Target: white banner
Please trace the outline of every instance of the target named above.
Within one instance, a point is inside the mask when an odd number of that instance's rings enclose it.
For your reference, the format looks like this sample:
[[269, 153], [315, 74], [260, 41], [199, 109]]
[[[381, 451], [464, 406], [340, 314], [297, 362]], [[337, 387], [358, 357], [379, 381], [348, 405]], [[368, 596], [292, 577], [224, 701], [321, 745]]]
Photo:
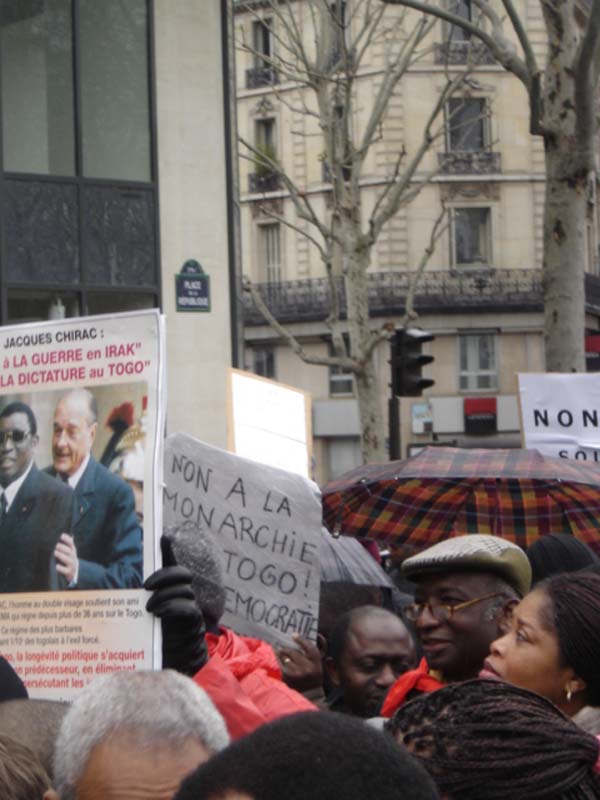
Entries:
[[561, 458], [600, 462], [600, 375], [579, 373], [550, 373], [546, 374], [518, 374], [524, 447], [536, 449], [545, 454]]
[[164, 423], [163, 374], [163, 321], [156, 310], [4, 327], [0, 331], [0, 497], [7, 508], [0, 510], [0, 651], [14, 666], [33, 697], [67, 700], [95, 676], [121, 669], [147, 669], [160, 665], [160, 627], [145, 611], [146, 595], [141, 582], [158, 564], [162, 508], [162, 432]]
[[302, 476], [249, 460], [207, 445], [189, 436], [178, 434], [167, 437], [165, 447], [165, 463], [164, 524], [169, 525], [192, 519], [201, 528], [211, 530], [221, 550], [226, 592], [226, 610], [222, 622], [238, 633], [262, 638], [274, 644], [290, 644], [292, 632], [314, 641], [317, 633], [320, 576], [319, 557], [321, 518], [320, 492], [315, 484]]

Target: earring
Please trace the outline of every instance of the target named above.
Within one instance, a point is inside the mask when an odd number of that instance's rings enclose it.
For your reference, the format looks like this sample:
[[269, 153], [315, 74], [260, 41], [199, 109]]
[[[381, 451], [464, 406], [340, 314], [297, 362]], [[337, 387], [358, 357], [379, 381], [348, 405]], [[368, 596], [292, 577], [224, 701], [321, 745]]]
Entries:
[[570, 702], [572, 698], [572, 692], [570, 688], [566, 690], [566, 696], [567, 702]]

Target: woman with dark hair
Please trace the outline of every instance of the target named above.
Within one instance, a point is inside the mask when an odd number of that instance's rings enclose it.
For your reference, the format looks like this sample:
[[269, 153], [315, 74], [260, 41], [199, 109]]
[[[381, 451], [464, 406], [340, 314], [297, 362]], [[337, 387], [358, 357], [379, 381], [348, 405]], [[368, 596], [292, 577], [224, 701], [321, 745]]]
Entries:
[[600, 706], [600, 575], [584, 572], [555, 575], [538, 584], [514, 609], [508, 631], [504, 636], [493, 642], [479, 677], [499, 679], [538, 693], [550, 700], [567, 715], [573, 716], [585, 706]]
[[450, 685], [435, 692], [423, 695], [401, 707], [386, 725], [386, 729], [420, 761], [436, 782], [441, 795], [449, 800], [596, 800], [600, 797], [600, 778], [595, 771], [599, 758], [598, 740], [578, 727], [546, 699], [520, 688], [489, 680], [474, 680]]

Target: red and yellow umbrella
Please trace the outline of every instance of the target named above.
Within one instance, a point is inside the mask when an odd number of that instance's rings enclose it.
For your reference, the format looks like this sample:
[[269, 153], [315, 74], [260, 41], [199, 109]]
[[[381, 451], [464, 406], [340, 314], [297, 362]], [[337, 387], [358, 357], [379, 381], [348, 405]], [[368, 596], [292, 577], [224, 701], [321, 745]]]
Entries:
[[535, 450], [465, 449], [442, 447], [427, 447], [417, 456], [401, 461], [364, 465], [327, 484], [323, 492], [323, 519], [329, 531], [382, 541], [398, 539], [424, 548], [448, 537], [473, 533], [488, 533], [507, 539], [526, 548], [542, 535], [555, 532], [571, 533], [600, 553], [600, 465], [545, 456]]

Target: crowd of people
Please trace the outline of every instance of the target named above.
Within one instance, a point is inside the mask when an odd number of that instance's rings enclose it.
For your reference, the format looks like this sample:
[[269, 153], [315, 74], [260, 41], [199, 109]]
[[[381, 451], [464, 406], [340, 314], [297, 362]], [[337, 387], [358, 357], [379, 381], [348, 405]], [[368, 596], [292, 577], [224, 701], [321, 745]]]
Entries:
[[148, 610], [162, 620], [163, 670], [155, 672], [119, 672], [93, 680], [70, 704], [31, 699], [10, 664], [0, 661], [0, 796], [6, 800], [237, 800], [323, 799], [444, 800], [583, 800], [600, 797], [600, 563], [593, 551], [567, 534], [544, 535], [528, 552], [499, 537], [477, 534], [451, 538], [417, 553], [398, 546], [392, 549], [394, 589], [341, 582], [322, 587], [318, 641], [296, 638], [294, 645], [275, 649], [263, 641], [239, 635], [220, 624], [226, 602], [219, 554], [211, 533], [188, 522], [163, 533], [163, 567], [147, 579]]

